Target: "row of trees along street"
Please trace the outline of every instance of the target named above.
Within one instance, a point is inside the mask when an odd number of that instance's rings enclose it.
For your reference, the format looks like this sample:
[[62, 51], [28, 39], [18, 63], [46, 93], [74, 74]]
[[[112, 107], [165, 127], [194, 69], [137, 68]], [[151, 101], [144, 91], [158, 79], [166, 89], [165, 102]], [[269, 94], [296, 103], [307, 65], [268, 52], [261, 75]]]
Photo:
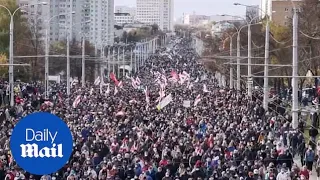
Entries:
[[[46, 22], [41, 22], [37, 20], [40, 15], [35, 15], [34, 19], [28, 20], [21, 15], [23, 13], [17, 12], [14, 18], [14, 56], [35, 56], [44, 55], [45, 40], [45, 35], [40, 33], [42, 32], [42, 25]], [[29, 57], [27, 58], [15, 58], [13, 63], [26, 63], [31, 65], [30, 67], [18, 66], [14, 68], [15, 79], [19, 79], [23, 81], [34, 80], [40, 80], [44, 78], [44, 57]], [[0, 8], [0, 63], [8, 63], [9, 51], [9, 31], [10, 17], [4, 8]], [[50, 74], [56, 74], [62, 71], [66, 71], [66, 58], [49, 57], [49, 68]], [[57, 43], [51, 44], [50, 51], [50, 55], [57, 55], [66, 54], [66, 42], [59, 42]], [[81, 64], [80, 59], [71, 59], [71, 76], [76, 76], [81, 70]], [[81, 43], [73, 41], [70, 47], [70, 55], [81, 55]], [[16, 1], [8, 0], [0, 0], [0, 4], [9, 8], [12, 12], [18, 8]], [[8, 66], [0, 66], [0, 78], [6, 80], [8, 77]], [[94, 66], [94, 62], [86, 62], [86, 70], [88, 75], [93, 74], [92, 71]], [[93, 55], [95, 49], [86, 41], [86, 55]]]
[[[308, 70], [312, 71], [313, 75], [318, 76], [320, 75], [320, 11], [320, 1], [316, 0], [304, 0], [299, 13], [299, 31], [304, 33], [314, 38], [314, 39], [307, 37], [301, 33], [299, 33], [299, 76], [305, 76]], [[271, 22], [270, 27], [270, 64], [292, 64], [292, 19], [288, 19], [288, 26], [281, 26]], [[236, 33], [236, 29], [232, 28], [225, 31], [220, 37], [216, 36], [210, 36], [211, 32], [203, 30], [199, 35], [206, 47], [206, 49], [203, 56], [212, 55], [229, 56], [229, 35]], [[264, 57], [265, 33], [265, 26], [266, 20], [262, 19], [263, 24], [251, 25], [252, 39], [252, 57]], [[228, 76], [229, 67], [223, 64], [228, 61], [219, 59], [213, 59], [211, 63], [206, 63], [208, 67], [214, 71], [218, 69]], [[269, 67], [269, 76], [291, 76], [292, 72], [292, 67]], [[277, 90], [284, 86], [291, 87], [291, 78], [271, 78], [269, 81], [271, 86], [273, 86]], [[243, 28], [240, 35], [241, 39], [241, 56], [247, 56], [247, 28]], [[252, 72], [254, 75], [263, 76], [263, 66], [252, 66]], [[315, 81], [307, 82], [305, 78], [299, 78], [299, 85], [301, 89], [305, 84], [315, 85]], [[252, 64], [264, 64], [264, 58], [252, 58]], [[236, 56], [236, 34], [233, 38], [233, 56]], [[254, 82], [261, 86], [263, 85], [263, 78], [254, 78]], [[247, 73], [247, 66], [241, 66], [241, 74], [246, 75]], [[246, 58], [240, 62], [243, 63], [247, 63]], [[234, 72], [236, 72], [236, 67], [234, 64]], [[239, 23], [234, 26], [240, 27]]]
[[[37, 56], [41, 55], [44, 56], [45, 52], [45, 35], [42, 28], [45, 23], [38, 20], [41, 15], [34, 15], [33, 18], [28, 20], [22, 16], [22, 12], [18, 12], [15, 16], [14, 23], [14, 56]], [[30, 57], [26, 58], [15, 58], [13, 63], [26, 63], [31, 65], [30, 67], [22, 66], [18, 66], [14, 68], [15, 79], [19, 79], [23, 81], [32, 80], [40, 80], [44, 79], [44, 57]], [[9, 55], [9, 29], [10, 17], [4, 8], [0, 8], [0, 63], [7, 63]], [[120, 41], [127, 42], [137, 42], [148, 37], [153, 37], [162, 33], [156, 25], [154, 25], [150, 28], [140, 29], [124, 34], [125, 36], [121, 39], [115, 39], [116, 42]], [[49, 57], [49, 71], [50, 75], [55, 75], [63, 71], [66, 71], [66, 57]], [[54, 42], [50, 44], [50, 55], [66, 55], [66, 41], [62, 41], [58, 42]], [[80, 80], [81, 74], [81, 58], [70, 58], [71, 62], [70, 67], [72, 77], [78, 77]], [[81, 56], [82, 49], [81, 44], [74, 39], [70, 41], [70, 56], [75, 56], [73, 55]], [[86, 63], [86, 78], [89, 80], [93, 80], [94, 76], [94, 70], [96, 62], [93, 60], [88, 60]], [[18, 6], [14, 0], [0, 0], [0, 4], [6, 6], [13, 12]], [[94, 46], [88, 42], [86, 42], [85, 51], [87, 56], [94, 57]], [[0, 79], [6, 80], [8, 77], [8, 66], [0, 66]]]
[[123, 42], [137, 42], [144, 39], [157, 36], [160, 35], [164, 35], [164, 33], [160, 30], [158, 25], [156, 24], [154, 24], [150, 26], [147, 26], [135, 29], [136, 30], [131, 30], [130, 32], [124, 31], [120, 40]]

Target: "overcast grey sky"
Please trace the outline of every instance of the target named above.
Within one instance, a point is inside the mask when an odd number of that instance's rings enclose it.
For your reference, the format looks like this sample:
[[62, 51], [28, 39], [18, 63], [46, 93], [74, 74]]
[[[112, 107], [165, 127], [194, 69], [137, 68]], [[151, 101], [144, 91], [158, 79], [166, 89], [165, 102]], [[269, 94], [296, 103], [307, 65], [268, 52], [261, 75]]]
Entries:
[[[252, 5], [260, 5], [260, 0], [174, 0], [174, 6], [175, 4], [174, 10], [175, 18], [177, 18], [181, 17], [183, 13], [190, 14], [194, 12], [197, 14], [206, 15], [226, 14], [237, 15], [244, 15], [245, 13], [245, 7], [238, 6], [234, 6], [233, 3], [238, 2], [243, 4]], [[115, 1], [115, 5], [120, 5], [135, 6], [135, 0], [113, 0]]]

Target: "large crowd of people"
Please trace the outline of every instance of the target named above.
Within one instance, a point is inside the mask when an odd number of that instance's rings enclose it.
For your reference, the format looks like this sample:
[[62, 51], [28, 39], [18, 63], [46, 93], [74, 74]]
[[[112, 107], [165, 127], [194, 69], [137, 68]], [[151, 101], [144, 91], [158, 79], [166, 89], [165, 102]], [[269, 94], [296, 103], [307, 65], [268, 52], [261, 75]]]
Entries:
[[[261, 104], [262, 95], [256, 91], [251, 100], [245, 93], [222, 87], [213, 72], [209, 72], [198, 60], [198, 56], [192, 48], [189, 39], [179, 38], [173, 38], [170, 42], [171, 46], [159, 50], [148, 58], [138, 72], [118, 80], [114, 75], [97, 83], [104, 83], [102, 92], [97, 84], [88, 84], [83, 88], [79, 85], [73, 85], [71, 96], [67, 97], [65, 85], [61, 84], [56, 84], [51, 87], [51, 94], [49, 99], [42, 99], [41, 94], [41, 87], [34, 84], [21, 84], [20, 98], [17, 95], [15, 107], [6, 107], [2, 113], [2, 118], [0, 148], [0, 179], [13, 180], [21, 179], [66, 180], [126, 180], [135, 179], [158, 180], [205, 180], [283, 180], [300, 179], [308, 180], [313, 167], [320, 165], [317, 155], [317, 149], [306, 142], [302, 131], [291, 129], [290, 118], [286, 113], [280, 113], [275, 109], [271, 108], [265, 111]], [[9, 140], [12, 128], [18, 120], [26, 115], [38, 111], [44, 111], [52, 113], [62, 118], [68, 125], [73, 134], [74, 142], [74, 150], [71, 157], [65, 166], [56, 173], [39, 177], [25, 172], [16, 165], [9, 152]], [[303, 167], [299, 167], [293, 160], [294, 156], [300, 156]]]

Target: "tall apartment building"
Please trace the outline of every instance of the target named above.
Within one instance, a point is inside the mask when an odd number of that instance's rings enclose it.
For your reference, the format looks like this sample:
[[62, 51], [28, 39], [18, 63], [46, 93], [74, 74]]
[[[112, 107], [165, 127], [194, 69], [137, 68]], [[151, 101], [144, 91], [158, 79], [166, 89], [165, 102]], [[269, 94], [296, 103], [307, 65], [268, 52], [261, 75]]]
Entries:
[[91, 19], [90, 26], [90, 43], [91, 41], [93, 45], [96, 43], [99, 47], [103, 44], [113, 44], [114, 40], [114, 0], [90, 0], [90, 21]]
[[132, 17], [135, 17], [136, 13], [136, 9], [135, 7], [121, 6], [115, 6], [115, 11], [113, 12], [118, 13], [126, 13], [130, 14]]
[[[47, 21], [51, 18], [49, 28], [50, 42], [65, 40], [69, 33], [71, 38], [81, 42], [81, 38], [84, 34], [90, 43], [95, 44], [99, 47], [103, 44], [113, 44], [114, 38], [114, 0], [40, 0], [18, 0], [19, 6], [29, 4], [29, 6], [25, 9], [27, 13], [25, 14], [30, 22], [36, 22], [41, 30], [43, 35], [46, 28]], [[38, 5], [36, 6], [30, 5], [45, 1], [49, 4], [45, 5]], [[72, 27], [72, 33], [69, 32]], [[76, 14], [72, 14], [73, 11]]]
[[148, 24], [157, 24], [161, 30], [166, 31], [172, 31], [173, 29], [174, 17], [174, 7], [173, 0], [136, 0], [137, 5], [136, 18], [137, 21]]
[[294, 6], [294, 7], [299, 8], [299, 7], [303, 2], [304, 1], [298, 0], [287, 1], [285, 0], [273, 0], [272, 3], [272, 10], [273, 12], [271, 17], [273, 22], [280, 25], [285, 26], [289, 25], [293, 15], [294, 11], [293, 4]]
[[22, 10], [25, 10], [23, 14], [28, 17], [28, 20], [31, 26], [31, 31], [34, 33], [41, 34], [43, 38], [45, 36], [45, 32], [46, 20], [49, 19], [50, 15], [50, 6], [48, 5], [36, 5], [37, 3], [42, 2], [48, 2], [48, 0], [47, 1], [29, 0], [18, 0], [18, 2], [17, 2], [19, 6], [25, 6], [29, 8], [25, 8]]

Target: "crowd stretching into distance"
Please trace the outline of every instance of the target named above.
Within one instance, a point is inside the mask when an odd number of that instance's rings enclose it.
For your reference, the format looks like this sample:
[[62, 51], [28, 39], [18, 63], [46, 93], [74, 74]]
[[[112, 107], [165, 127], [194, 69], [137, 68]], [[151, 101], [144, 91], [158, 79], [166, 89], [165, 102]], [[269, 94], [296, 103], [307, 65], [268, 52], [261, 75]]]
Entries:
[[[66, 84], [53, 84], [51, 88], [50, 99], [44, 99], [42, 93], [44, 88], [36, 83], [20, 83], [21, 90], [17, 91], [15, 107], [4, 107], [1, 118], [0, 155], [0, 180], [40, 179], [45, 180], [129, 180], [133, 179], [160, 180], [296, 180], [309, 180], [320, 175], [320, 165], [317, 142], [305, 140], [302, 130], [293, 130], [290, 123], [291, 117], [285, 112], [278, 112], [277, 108], [263, 109], [261, 101], [262, 95], [258, 92], [254, 92], [253, 98], [249, 99], [245, 92], [220, 87], [215, 73], [207, 71], [192, 48], [190, 39], [173, 37], [167, 47], [160, 49], [146, 60], [145, 65], [138, 72], [119, 79], [113, 74], [102, 81], [98, 80], [93, 84], [87, 84], [85, 88], [77, 84], [72, 86], [71, 97], [66, 96]], [[10, 154], [9, 140], [12, 129], [19, 119], [31, 113], [40, 111], [49, 112], [62, 118], [68, 125], [73, 134], [74, 144], [74, 150], [67, 164], [56, 173], [43, 176], [32, 175], [19, 168]], [[300, 158], [302, 166], [296, 164], [293, 160], [295, 156]], [[99, 83], [103, 83], [103, 91], [100, 92]], [[312, 174], [312, 169], [316, 169], [317, 175]]]

